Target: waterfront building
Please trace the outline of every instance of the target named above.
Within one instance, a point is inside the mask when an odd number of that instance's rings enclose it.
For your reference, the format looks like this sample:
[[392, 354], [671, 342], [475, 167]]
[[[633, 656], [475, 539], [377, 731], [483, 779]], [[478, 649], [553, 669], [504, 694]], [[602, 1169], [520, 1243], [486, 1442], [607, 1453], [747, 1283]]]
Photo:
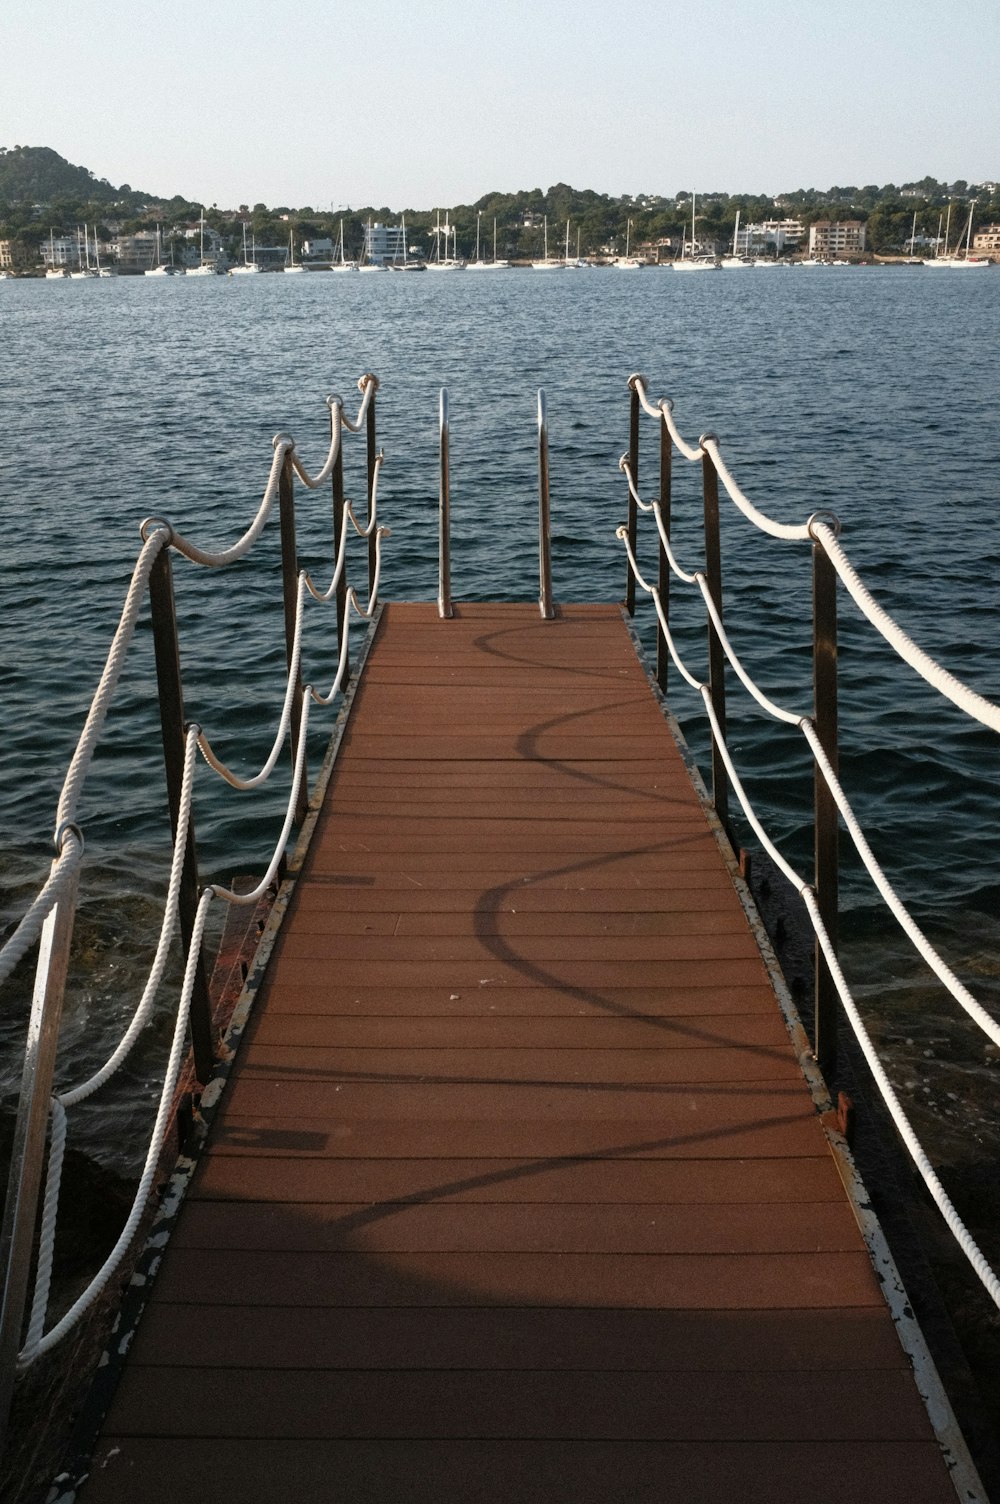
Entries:
[[809, 255], [813, 258], [838, 257], [862, 254], [865, 250], [866, 228], [862, 221], [852, 220], [835, 222], [821, 219], [809, 227]]
[[155, 230], [142, 230], [129, 235], [118, 235], [111, 243], [110, 249], [121, 270], [130, 271], [144, 271], [157, 265], [161, 258], [160, 239]]
[[981, 227], [975, 234], [973, 238], [973, 248], [976, 252], [996, 255], [1000, 255], [1000, 223]]
[[47, 270], [78, 268], [81, 264], [81, 246], [79, 238], [75, 236], [50, 234], [48, 238], [41, 243], [40, 248], [42, 262]]
[[10, 269], [13, 265], [12, 242], [8, 240], [0, 240], [0, 270]]
[[376, 222], [365, 225], [364, 263], [370, 265], [385, 265], [394, 261], [402, 262], [406, 259], [405, 242], [405, 232], [402, 226], [389, 226]]

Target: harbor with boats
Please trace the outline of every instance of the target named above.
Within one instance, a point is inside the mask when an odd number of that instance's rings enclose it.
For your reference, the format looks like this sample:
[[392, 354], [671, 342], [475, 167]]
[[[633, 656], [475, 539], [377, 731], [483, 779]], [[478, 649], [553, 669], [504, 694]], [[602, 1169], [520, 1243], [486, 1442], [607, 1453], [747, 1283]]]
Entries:
[[[615, 526], [628, 514], [628, 491], [618, 462], [631, 445], [619, 351], [623, 341], [635, 352], [635, 365], [654, 371], [666, 348], [684, 382], [673, 385], [674, 415], [694, 453], [698, 426], [709, 421], [725, 436], [724, 455], [738, 454], [740, 485], [784, 525], [797, 524], [805, 511], [834, 510], [841, 521], [845, 546], [888, 609], [931, 654], [994, 701], [1000, 693], [988, 647], [992, 610], [988, 594], [967, 591], [968, 578], [998, 557], [995, 529], [978, 498], [995, 484], [995, 467], [981, 440], [996, 424], [995, 395], [981, 375], [989, 366], [996, 279], [947, 279], [932, 286], [919, 276], [774, 277], [752, 285], [742, 278], [713, 280], [711, 294], [657, 275], [621, 279], [608, 274], [575, 278], [385, 278], [377, 298], [349, 277], [333, 303], [314, 277], [296, 277], [280, 295], [273, 277], [257, 277], [243, 289], [223, 278], [205, 284], [192, 302], [175, 284], [122, 281], [115, 299], [51, 299], [42, 286], [14, 283], [2, 312], [9, 341], [32, 388], [21, 396], [2, 488], [4, 498], [29, 497], [9, 518], [15, 546], [7, 567], [12, 585], [8, 629], [20, 645], [4, 692], [12, 728], [4, 749], [5, 919], [15, 923], [37, 881], [62, 769], [85, 713], [86, 701], [136, 550], [134, 524], [156, 512], [196, 542], [225, 546], [254, 489], [246, 480], [276, 428], [297, 434], [302, 454], [325, 443], [313, 393], [302, 395], [314, 357], [298, 345], [299, 329], [337, 346], [358, 369], [379, 368], [379, 441], [387, 453], [378, 477], [380, 515], [394, 532], [383, 544], [379, 590], [391, 606], [433, 601], [438, 592], [438, 507], [441, 472], [436, 392], [444, 374], [450, 387], [451, 591], [459, 606], [502, 601], [525, 610], [538, 588], [534, 573], [538, 461], [533, 402], [510, 397], [526, 385], [546, 385], [554, 595], [579, 646], [592, 628], [573, 627], [571, 602], [612, 603], [623, 598], [622, 556], [612, 545]], [[853, 798], [877, 833], [875, 850], [925, 930], [956, 962], [961, 979], [994, 1014], [997, 1007], [994, 916], [1000, 874], [980, 832], [989, 825], [998, 773], [994, 738], [986, 731], [962, 730], [905, 678], [889, 678], [885, 661], [858, 629], [845, 599], [841, 646], [841, 770]], [[863, 896], [852, 864], [846, 858], [841, 876], [840, 955], [908, 1118], [915, 1123], [941, 1181], [989, 1255], [997, 1247], [990, 1212], [996, 1151], [995, 1050], [979, 1046], [932, 976], [905, 956], [892, 928]], [[66, 1080], [100, 1064], [116, 1037], [142, 969], [163, 884], [161, 860], [170, 815], [162, 801], [155, 707], [140, 694], [133, 721], [114, 724], [106, 757], [97, 761], [86, 817], [87, 891], [78, 919], [78, 946], [66, 999]], [[176, 569], [188, 714], [206, 722], [220, 694], [226, 739], [249, 738], [235, 772], [250, 777], [268, 756], [267, 734], [254, 708], [282, 698], [268, 641], [282, 623], [281, 594], [242, 574], [246, 615], [219, 614], [202, 571]], [[421, 944], [402, 962], [402, 944], [389, 937], [380, 965], [430, 967], [441, 954], [450, 973], [440, 1002], [451, 1018], [470, 1004], [466, 989], [493, 975], [492, 967], [520, 967], [523, 986], [538, 991], [541, 970], [557, 971], [579, 1007], [578, 991], [614, 985], [561, 973], [585, 962], [586, 936], [566, 935], [561, 956], [543, 955], [536, 931], [555, 934], [551, 920], [534, 917], [522, 884], [507, 906], [497, 908], [500, 932], [483, 921], [477, 933], [486, 953], [471, 960], [454, 953], [458, 935], [444, 936], [439, 899], [429, 903]], [[726, 624], [741, 656], [752, 663], [768, 694], [808, 707], [810, 670], [795, 616], [761, 599], [761, 558], [738, 545], [730, 523], [722, 521]], [[139, 1172], [134, 1160], [160, 1074], [167, 1015], [156, 1008], [151, 1036], [141, 1040], [124, 1089], [76, 1110], [73, 1144], [110, 1184], [131, 1184]], [[731, 739], [748, 765], [747, 782], [777, 826], [782, 849], [807, 859], [808, 781], [798, 752], [781, 727], [765, 727], [732, 699], [727, 709]], [[198, 815], [198, 846], [204, 880], [227, 885], [234, 871], [266, 872], [264, 832], [268, 821], [280, 835], [283, 797], [265, 791], [247, 853], [245, 813], [211, 793]], [[11, 468], [14, 454], [37, 453], [48, 427], [48, 394], [58, 375], [41, 331], [58, 318], [61, 352], [81, 359], [88, 346], [99, 353], [87, 392], [69, 393], [68, 419], [44, 475], [33, 474], [26, 494]], [[545, 765], [540, 777], [554, 778], [553, 757], [568, 765], [558, 805], [551, 788], [519, 791], [524, 804], [544, 804], [550, 824], [567, 815], [577, 756], [558, 737], [618, 735], [621, 715], [613, 711], [614, 730], [579, 723], [580, 704], [557, 704], [551, 681], [540, 694], [548, 710], [532, 762]], [[701, 459], [687, 467], [677, 454], [671, 538], [682, 568], [698, 557], [696, 518], [702, 514]], [[458, 722], [457, 700], [471, 703], [473, 656], [496, 661], [499, 624], [487, 641], [434, 673], [460, 687], [449, 710], [444, 685], [426, 685], [427, 711], [435, 707], [453, 742]], [[415, 710], [401, 709], [395, 680], [411, 682], [415, 668], [398, 636], [387, 647], [391, 659], [372, 681], [372, 696], [382, 681], [387, 712], [408, 729], [401, 749], [415, 758], [422, 732]], [[302, 496], [297, 513], [297, 548], [317, 585], [328, 549], [329, 501], [319, 493]], [[708, 775], [713, 759], [699, 716], [700, 696], [671, 668], [670, 702], [683, 725], [694, 758]], [[347, 992], [371, 961], [382, 920], [370, 916], [342, 923], [348, 931], [338, 963]], [[915, 330], [927, 356], [944, 358], [959, 331], [969, 355], [945, 384], [926, 385], [900, 376], [912, 359]], [[414, 1267], [432, 1255], [429, 1249], [392, 1250], [379, 1231], [360, 1231], [357, 1245], [329, 1252], [343, 1263], [363, 1248], [375, 1267]], [[420, 818], [429, 820], [442, 801], [433, 793], [434, 768], [402, 773], [408, 787], [390, 785], [386, 768], [376, 768], [379, 804], [397, 804], [427, 779]], [[644, 501], [659, 494], [655, 420], [643, 415], [647, 438], [631, 478]], [[363, 448], [346, 450], [343, 488], [363, 526], [368, 477]], [[798, 550], [794, 544], [777, 552], [778, 595], [808, 618], [808, 603], [800, 573], [785, 556]], [[672, 599], [670, 623], [678, 645], [696, 654], [703, 652], [704, 624], [686, 620], [679, 599]], [[633, 873], [628, 911], [664, 914], [650, 899], [654, 878], [644, 869]], [[731, 381], [730, 337], [761, 360], [755, 381]], [[510, 642], [509, 684], [522, 682], [532, 639], [516, 624]], [[357, 914], [360, 893], [384, 883], [334, 884], [339, 867], [314, 879], [320, 887], [344, 888], [343, 912]], [[292, 1058], [271, 1056], [257, 1069], [262, 1093], [277, 1091], [271, 1080], [295, 1075]], [[59, 642], [60, 671], [73, 699], [46, 695], [52, 642]], [[576, 651], [562, 668], [568, 682], [594, 676], [596, 647], [587, 658]], [[656, 624], [647, 607], [636, 616], [638, 635], [657, 662]], [[793, 999], [804, 1009], [806, 973], [790, 958], [785, 976]], [[116, 478], [122, 466], [130, 477], [156, 475], [156, 497], [135, 485], [124, 498]], [[963, 1292], [979, 1344], [988, 1344], [992, 1320]], [[636, 561], [647, 580], [657, 579], [656, 548], [639, 538]], [[422, 890], [429, 888], [428, 865], [417, 848], [408, 845], [404, 856]], [[952, 1255], [935, 1243], [937, 1277], [952, 1287], [958, 1278]], [[138, 396], [123, 423], [118, 391], [141, 368]], [[23, 990], [7, 1017], [7, 1059], [28, 1000]], [[769, 366], [765, 333], [779, 323], [786, 332], [779, 361]], [[629, 1082], [628, 1096], [660, 1099], [669, 1089], [645, 1079]], [[119, 434], [113, 455], [88, 445], [95, 428]], [[885, 520], [886, 463], [891, 444], [894, 507], [891, 528]], [[319, 767], [327, 741], [313, 730], [307, 750], [310, 767]], [[680, 961], [661, 955], [634, 963], [666, 975]], [[473, 1197], [495, 1227], [504, 1217], [497, 1200]], [[567, 1097], [588, 1087], [564, 1076], [548, 1088]], [[545, 1216], [565, 1229], [568, 1215], [554, 1196]], [[462, 837], [462, 849], [475, 854], [484, 839], [472, 826]], [[255, 379], [232, 388], [233, 356]], [[84, 618], [77, 609], [81, 588], [101, 607]], [[290, 1126], [270, 1123], [267, 1132], [310, 1133], [312, 1121]], [[601, 897], [600, 936], [609, 932], [612, 899]], [[197, 373], [185, 368], [193, 339], [204, 354]], [[525, 538], [523, 549], [495, 546], [496, 526], [506, 539]], [[901, 573], [902, 540], [921, 545]], [[509, 790], [492, 820], [514, 818]], [[625, 1056], [648, 1045], [621, 1037], [616, 1047]], [[468, 818], [474, 821], [483, 796], [470, 789]], [[392, 1048], [421, 1051], [432, 1046], [400, 1038]], [[667, 943], [660, 932], [639, 943], [639, 951]], [[374, 827], [358, 836], [362, 846], [384, 838]], [[302, 1051], [306, 1044], [274, 1041], [267, 1048]], [[361, 722], [357, 733], [384, 739], [385, 732]], [[98, 556], [88, 541], [96, 527], [105, 543]], [[989, 1391], [988, 1362], [979, 1364], [977, 1381]], [[429, 630], [427, 623], [406, 625], [404, 639]], [[137, 646], [151, 665], [151, 643], [140, 633]], [[618, 670], [607, 661], [595, 679], [614, 678]], [[361, 657], [363, 634], [356, 631], [351, 660]], [[589, 846], [581, 861], [609, 863]], [[449, 848], [434, 870], [462, 858]], [[498, 706], [513, 706], [513, 686], [499, 696]], [[227, 1161], [212, 1175], [246, 1170]], [[469, 616], [478, 642], [488, 627]], [[488, 1027], [504, 1032], [521, 1026], [508, 1020]], [[754, 1060], [777, 1047], [756, 1042]], [[505, 720], [495, 735], [513, 735], [513, 722]], [[128, 1411], [118, 1408], [119, 1423], [129, 1431]], [[551, 1055], [532, 1062], [533, 1071], [552, 1063]], [[504, 997], [499, 979], [487, 1002]], [[304, 954], [294, 965], [310, 966], [318, 959]], [[358, 1029], [341, 1014], [337, 1029]], [[127, 308], [127, 321], [112, 315], [115, 306]], [[545, 1133], [557, 1131], [544, 1108]], [[36, 631], [40, 611], [47, 623], [44, 635]], [[414, 928], [413, 919], [396, 926], [402, 934]], [[364, 1123], [382, 1121], [373, 1107]], [[444, 1059], [429, 1074], [447, 1073]], [[177, 1376], [172, 1359], [163, 1377]], [[202, 483], [192, 486], [192, 462]], [[305, 1237], [313, 1215], [297, 1229]], [[684, 1258], [659, 1249], [655, 1257]], [[394, 1202], [384, 1187], [373, 1194]], [[361, 1069], [383, 1068], [369, 1058]], [[490, 348], [488, 364], [476, 352]]]

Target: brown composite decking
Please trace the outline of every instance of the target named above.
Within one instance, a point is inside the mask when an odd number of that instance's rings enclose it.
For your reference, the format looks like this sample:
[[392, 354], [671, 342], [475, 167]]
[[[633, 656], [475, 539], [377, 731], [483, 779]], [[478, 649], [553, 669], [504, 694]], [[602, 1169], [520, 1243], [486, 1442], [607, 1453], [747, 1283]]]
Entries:
[[611, 1501], [955, 1502], [955, 1495], [795, 1057], [768, 976], [714, 836], [615, 609], [573, 606], [546, 624], [530, 606], [465, 606], [447, 623], [429, 607], [386, 608], [307, 861], [208, 1150], [172, 1238], [99, 1444], [84, 1501], [293, 1500], [607, 1504]]

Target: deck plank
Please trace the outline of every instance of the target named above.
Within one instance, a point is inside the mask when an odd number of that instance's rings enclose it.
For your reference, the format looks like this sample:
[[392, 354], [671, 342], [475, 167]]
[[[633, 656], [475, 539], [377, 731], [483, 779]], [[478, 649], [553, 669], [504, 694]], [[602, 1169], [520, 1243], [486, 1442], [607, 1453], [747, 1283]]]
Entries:
[[312, 843], [209, 1144], [169, 1246], [105, 1425], [84, 1504], [171, 1500], [211, 1485], [214, 1498], [251, 1504], [283, 1498], [483, 1504], [699, 1504], [728, 1499], [771, 1504], [823, 1497], [874, 1504], [953, 1504], [955, 1496], [803, 1078], [771, 982], [719, 848], [615, 608], [576, 606], [546, 624], [533, 606], [462, 605], [447, 623], [428, 605], [387, 607]]

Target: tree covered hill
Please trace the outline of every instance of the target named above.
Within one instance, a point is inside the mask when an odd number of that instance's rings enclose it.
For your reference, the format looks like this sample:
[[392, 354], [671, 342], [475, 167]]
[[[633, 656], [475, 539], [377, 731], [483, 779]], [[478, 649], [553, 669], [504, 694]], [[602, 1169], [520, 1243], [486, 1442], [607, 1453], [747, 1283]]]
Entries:
[[127, 184], [116, 188], [105, 179], [98, 179], [85, 167], [73, 165], [49, 147], [15, 146], [11, 148], [0, 147], [0, 203], [21, 207], [66, 200], [83, 203], [130, 206], [149, 200], [150, 195], [135, 191]]

